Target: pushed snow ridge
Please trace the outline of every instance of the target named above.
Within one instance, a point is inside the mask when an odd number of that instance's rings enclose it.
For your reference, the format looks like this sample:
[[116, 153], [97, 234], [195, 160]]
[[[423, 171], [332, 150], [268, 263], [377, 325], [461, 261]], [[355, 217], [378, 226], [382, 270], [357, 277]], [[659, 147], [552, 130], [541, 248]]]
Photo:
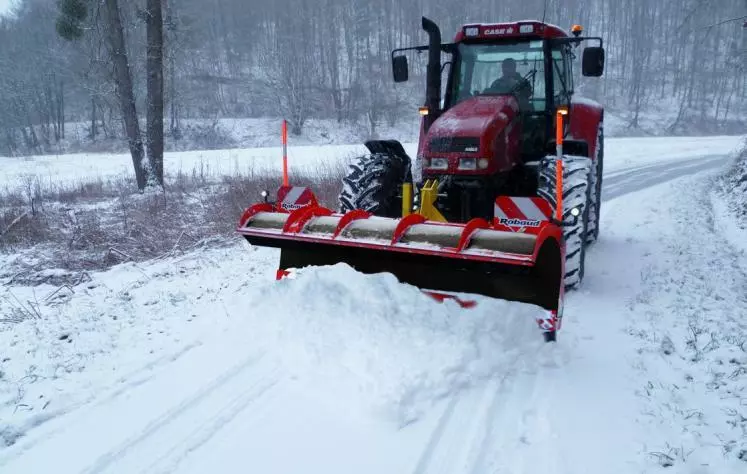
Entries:
[[535, 321], [540, 308], [532, 305], [485, 299], [476, 308], [466, 310], [451, 302], [439, 303], [412, 286], [400, 284], [392, 274], [362, 275], [343, 263], [302, 273], [295, 279], [282, 281], [262, 294], [252, 312], [262, 321], [254, 326], [254, 336], [268, 344], [298, 379], [312, 382], [337, 394], [334, 402], [355, 400], [387, 417], [393, 417], [400, 423], [412, 422], [432, 403], [455, 392], [530, 365], [544, 345]]

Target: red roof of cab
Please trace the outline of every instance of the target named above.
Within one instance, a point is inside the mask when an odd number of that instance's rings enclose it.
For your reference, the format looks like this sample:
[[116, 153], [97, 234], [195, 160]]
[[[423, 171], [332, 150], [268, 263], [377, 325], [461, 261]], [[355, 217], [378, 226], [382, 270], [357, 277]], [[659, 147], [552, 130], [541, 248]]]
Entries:
[[[539, 37], [544, 39], [569, 37], [568, 32], [558, 26], [533, 20], [520, 21], [507, 23], [494, 23], [488, 24], [482, 23], [464, 24], [455, 36], [454, 42], [460, 42], [466, 39], [485, 39], [506, 38]], [[480, 33], [476, 36], [465, 36], [465, 28], [478, 28]], [[532, 25], [534, 30], [530, 33], [521, 33], [520, 27], [525, 25]]]

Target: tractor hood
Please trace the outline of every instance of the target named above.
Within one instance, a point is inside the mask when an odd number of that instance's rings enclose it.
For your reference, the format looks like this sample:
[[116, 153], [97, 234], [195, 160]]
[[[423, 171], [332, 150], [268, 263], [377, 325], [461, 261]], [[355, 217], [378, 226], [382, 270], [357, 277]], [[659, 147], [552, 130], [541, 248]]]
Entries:
[[[490, 159], [489, 169], [479, 170], [478, 174], [491, 173], [512, 168], [514, 163], [513, 137], [519, 132], [520, 126], [513, 126], [514, 119], [519, 115], [518, 101], [512, 95], [484, 95], [469, 98], [446, 110], [434, 122], [428, 131], [425, 146], [425, 155], [430, 156], [443, 156], [443, 154], [456, 154], [473, 153], [477, 156]], [[451, 165], [449, 171], [455, 171]]]
[[506, 95], [498, 96], [478, 96], [467, 99], [447, 110], [434, 122], [429, 131], [429, 137], [481, 137], [492, 130], [499, 131], [505, 127], [519, 112], [518, 103], [515, 97]]

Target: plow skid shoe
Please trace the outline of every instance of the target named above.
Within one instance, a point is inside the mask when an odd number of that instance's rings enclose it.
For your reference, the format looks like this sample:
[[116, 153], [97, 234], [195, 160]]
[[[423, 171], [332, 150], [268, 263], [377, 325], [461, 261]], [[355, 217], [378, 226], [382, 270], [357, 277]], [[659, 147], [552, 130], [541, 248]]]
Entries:
[[465, 293], [528, 303], [556, 312], [561, 298], [562, 260], [558, 228], [547, 223], [533, 229], [515, 232], [479, 219], [463, 224], [432, 222], [417, 214], [398, 219], [375, 217], [361, 210], [339, 215], [319, 206], [311, 206], [290, 212], [277, 209], [269, 204], [259, 204], [248, 209], [242, 217], [237, 230], [250, 244], [281, 249], [279, 271], [344, 263], [363, 273], [372, 274], [386, 272], [394, 275], [402, 282], [416, 286], [428, 292]]

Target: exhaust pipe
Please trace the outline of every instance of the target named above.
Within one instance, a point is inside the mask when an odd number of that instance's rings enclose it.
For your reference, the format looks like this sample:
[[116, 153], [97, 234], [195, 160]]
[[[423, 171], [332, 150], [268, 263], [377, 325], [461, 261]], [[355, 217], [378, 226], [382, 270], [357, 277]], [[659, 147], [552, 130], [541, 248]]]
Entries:
[[422, 26], [429, 36], [428, 60], [427, 69], [426, 105], [430, 113], [425, 118], [425, 131], [427, 131], [431, 125], [437, 118], [440, 107], [441, 97], [441, 33], [439, 28], [436, 23], [423, 16], [422, 21]]

